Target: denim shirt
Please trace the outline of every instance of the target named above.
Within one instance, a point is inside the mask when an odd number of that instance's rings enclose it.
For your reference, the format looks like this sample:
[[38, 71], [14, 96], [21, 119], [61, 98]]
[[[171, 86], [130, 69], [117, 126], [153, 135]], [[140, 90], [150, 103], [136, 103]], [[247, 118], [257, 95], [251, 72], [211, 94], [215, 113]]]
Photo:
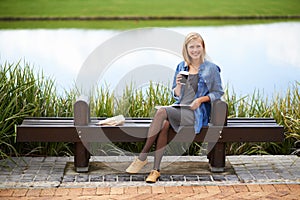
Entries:
[[[195, 118], [194, 128], [196, 134], [200, 133], [202, 127], [207, 126], [209, 122], [211, 106], [211, 102], [221, 98], [224, 93], [223, 91], [221, 78], [220, 75], [220, 68], [215, 64], [209, 61], [205, 60], [200, 66], [198, 74], [199, 75], [198, 88], [194, 99], [198, 98], [202, 96], [207, 96], [210, 98], [210, 102], [206, 102], [201, 104], [194, 112]], [[181, 71], [188, 71], [188, 67], [184, 61], [178, 64], [174, 77], [172, 89], [172, 94], [176, 101], [175, 103], [180, 103], [181, 97], [184, 93], [184, 88], [186, 87], [181, 87], [181, 96], [175, 96], [174, 88], [176, 87], [176, 78], [177, 74]]]

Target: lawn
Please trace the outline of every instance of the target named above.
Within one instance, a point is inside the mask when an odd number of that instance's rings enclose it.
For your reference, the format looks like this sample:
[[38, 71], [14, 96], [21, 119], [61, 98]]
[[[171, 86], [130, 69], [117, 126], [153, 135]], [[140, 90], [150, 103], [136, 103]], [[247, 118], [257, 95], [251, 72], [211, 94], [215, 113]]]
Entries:
[[[0, 17], [69, 17], [122, 16], [291, 16], [300, 15], [300, 4], [299, 0], [247, 0], [240, 1], [232, 0], [216, 0], [212, 1], [204, 0], [190, 0], [186, 1], [178, 0], [153, 0], [149, 1], [135, 0], [107, 0], [103, 1], [93, 0], [86, 1], [78, 0], [37, 0], [33, 1], [29, 0], [0, 0], [0, 6], [1, 12]], [[277, 20], [154, 20], [150, 21], [144, 20], [108, 21], [99, 20], [97, 21], [78, 21], [74, 20], [66, 21], [42, 21], [38, 20], [24, 21], [6, 21], [0, 20], [0, 28], [114, 28], [128, 28], [158, 26], [191, 26], [214, 25], [239, 24], [260, 23], [272, 22]]]

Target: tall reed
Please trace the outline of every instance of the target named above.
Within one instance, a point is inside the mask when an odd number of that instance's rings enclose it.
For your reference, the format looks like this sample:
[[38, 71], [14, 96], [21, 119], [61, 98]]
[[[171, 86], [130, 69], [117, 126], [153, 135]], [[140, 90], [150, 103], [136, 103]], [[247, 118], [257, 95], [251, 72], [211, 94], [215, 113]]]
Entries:
[[230, 94], [228, 87], [225, 92], [224, 99], [228, 104], [229, 110], [229, 117], [272, 117], [280, 124], [284, 126], [285, 136], [286, 136], [284, 142], [280, 144], [276, 143], [234, 143], [230, 144], [228, 150], [227, 154], [289, 154], [293, 150], [294, 142], [299, 140], [300, 134], [300, 126], [299, 121], [300, 117], [299, 112], [300, 108], [299, 107], [300, 103], [299, 92], [299, 82], [295, 82], [294, 85], [291, 85], [285, 94], [280, 94], [275, 91], [272, 99], [270, 100], [262, 95], [259, 91], [255, 91], [252, 95], [247, 95], [242, 97], [238, 97], [233, 90]]
[[58, 97], [55, 86], [55, 82], [45, 77], [43, 73], [35, 74], [32, 68], [26, 63], [22, 64], [19, 62], [15, 64], [4, 63], [0, 67], [0, 99], [1, 103], [0, 108], [1, 115], [0, 116], [0, 125], [1, 159], [2, 159], [14, 154], [36, 154], [43, 155], [41, 154], [59, 155], [64, 152], [71, 154], [70, 148], [65, 143], [16, 143], [15, 138], [15, 126], [21, 123], [24, 117], [35, 116], [35, 117], [58, 116], [71, 116], [74, 99], [70, 91], [65, 97]]
[[142, 88], [134, 89], [133, 85], [127, 86], [126, 87], [124, 92], [122, 98], [116, 99], [116, 105], [117, 105], [115, 113], [118, 114], [122, 114], [128, 117], [153, 117], [155, 110], [155, 106], [160, 105], [169, 105], [174, 102], [171, 96], [171, 92], [169, 88], [162, 84], [155, 84], [150, 81], [149, 86], [146, 91]]
[[272, 108], [272, 114], [275, 119], [281, 124], [285, 127], [285, 131], [286, 139], [280, 151], [284, 154], [290, 153], [290, 149], [293, 149], [294, 143], [296, 141], [300, 141], [300, 82], [295, 82], [286, 92], [284, 95], [276, 94], [273, 101], [271, 106]]

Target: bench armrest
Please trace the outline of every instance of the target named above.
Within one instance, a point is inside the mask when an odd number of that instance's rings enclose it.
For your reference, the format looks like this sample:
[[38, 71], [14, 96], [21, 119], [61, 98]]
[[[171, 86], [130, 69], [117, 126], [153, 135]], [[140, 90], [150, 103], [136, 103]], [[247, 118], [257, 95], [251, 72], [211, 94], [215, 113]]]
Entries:
[[90, 114], [89, 99], [86, 97], [80, 96], [76, 101], [74, 105], [74, 125], [88, 125], [90, 122]]
[[215, 125], [216, 126], [227, 126], [228, 107], [227, 103], [221, 100], [216, 100], [212, 103], [211, 114], [211, 118], [210, 120], [211, 124]]

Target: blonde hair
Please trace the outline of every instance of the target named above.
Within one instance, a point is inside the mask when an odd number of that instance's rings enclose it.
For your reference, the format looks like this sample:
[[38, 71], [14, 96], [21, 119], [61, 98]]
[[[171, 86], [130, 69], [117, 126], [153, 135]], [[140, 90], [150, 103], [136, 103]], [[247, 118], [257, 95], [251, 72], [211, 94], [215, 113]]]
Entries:
[[203, 48], [203, 55], [202, 53], [201, 58], [203, 61], [206, 56], [205, 44], [203, 39], [201, 35], [200, 34], [195, 32], [192, 32], [188, 34], [185, 39], [182, 52], [183, 56], [184, 59], [188, 66], [191, 65], [191, 59], [189, 55], [188, 54], [187, 47], [188, 43], [192, 41], [193, 40], [201, 39], [201, 43]]

